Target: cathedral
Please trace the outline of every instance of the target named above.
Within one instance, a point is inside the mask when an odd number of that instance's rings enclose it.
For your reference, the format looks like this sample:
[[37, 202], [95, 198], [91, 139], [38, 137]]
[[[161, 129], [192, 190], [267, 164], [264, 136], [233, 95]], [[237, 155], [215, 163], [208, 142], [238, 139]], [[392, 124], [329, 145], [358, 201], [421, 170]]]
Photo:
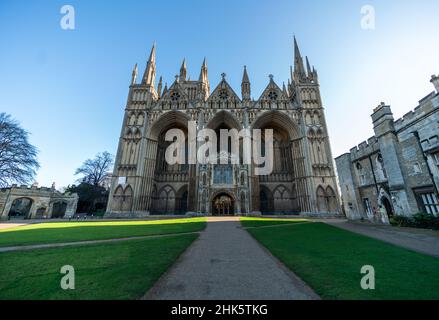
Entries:
[[[198, 80], [190, 80], [187, 75], [186, 60], [182, 63], [179, 74], [168, 88], [160, 76], [156, 86], [156, 45], [153, 46], [142, 78], [138, 81], [138, 66], [133, 70], [116, 158], [106, 217], [142, 217], [151, 215], [274, 215], [333, 216], [340, 213], [339, 197], [323, 106], [320, 95], [318, 74], [307, 58], [303, 60], [297, 42], [294, 38], [294, 67], [290, 65], [290, 79], [280, 87], [270, 74], [266, 87], [256, 100], [252, 97], [250, 77], [244, 65], [240, 97], [227, 82], [226, 75], [222, 74], [218, 85], [212, 91], [209, 82], [207, 60], [203, 61]], [[273, 129], [273, 168], [270, 175], [255, 175], [255, 163], [239, 163], [203, 164], [169, 164], [164, 158], [170, 143], [165, 137], [167, 130], [175, 128], [183, 131], [187, 140], [190, 135], [188, 123], [195, 120], [197, 131], [208, 128], [218, 132], [223, 129], [263, 129]], [[219, 152], [219, 157], [230, 157]]]

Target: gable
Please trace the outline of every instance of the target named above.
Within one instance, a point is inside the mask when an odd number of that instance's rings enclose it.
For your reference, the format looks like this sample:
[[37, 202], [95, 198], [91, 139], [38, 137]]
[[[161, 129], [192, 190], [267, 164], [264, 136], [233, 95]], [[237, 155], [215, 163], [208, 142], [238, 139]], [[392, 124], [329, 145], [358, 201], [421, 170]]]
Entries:
[[222, 80], [215, 89], [212, 93], [207, 100], [207, 102], [211, 104], [215, 103], [224, 104], [222, 103], [227, 103], [233, 105], [238, 105], [241, 101], [237, 94], [234, 91], [224, 78]]

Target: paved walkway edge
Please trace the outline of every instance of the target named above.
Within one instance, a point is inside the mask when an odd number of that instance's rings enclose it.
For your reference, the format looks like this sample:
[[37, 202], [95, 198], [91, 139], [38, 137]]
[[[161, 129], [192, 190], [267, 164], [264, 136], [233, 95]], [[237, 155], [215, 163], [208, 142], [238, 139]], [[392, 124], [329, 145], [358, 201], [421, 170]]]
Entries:
[[436, 234], [430, 230], [416, 229], [395, 227], [389, 226], [361, 224], [359, 223], [352, 223], [346, 220], [332, 221], [319, 220], [319, 221], [337, 228], [357, 234], [385, 242], [392, 245], [419, 253], [439, 258], [439, 232]]
[[307, 284], [288, 268], [242, 227], [238, 219], [215, 219], [208, 219], [208, 224], [205, 230], [199, 236], [145, 294], [141, 299], [146, 300], [251, 300], [318, 300], [322, 299]]

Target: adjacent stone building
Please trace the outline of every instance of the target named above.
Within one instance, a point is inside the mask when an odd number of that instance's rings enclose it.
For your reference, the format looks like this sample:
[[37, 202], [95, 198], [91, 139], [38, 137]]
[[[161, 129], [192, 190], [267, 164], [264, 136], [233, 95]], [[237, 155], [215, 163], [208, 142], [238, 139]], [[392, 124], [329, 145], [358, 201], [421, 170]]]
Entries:
[[336, 159], [336, 163], [344, 208], [346, 215], [351, 219], [368, 219], [375, 222], [387, 223], [392, 215], [410, 216], [419, 212], [425, 212], [439, 215], [438, 191], [439, 179], [439, 76], [432, 76], [431, 81], [434, 85], [436, 91], [431, 93], [420, 101], [418, 106], [395, 122], [390, 107], [382, 103], [373, 111], [372, 118], [375, 135]]
[[[154, 214], [197, 214], [202, 215], [297, 214], [327, 216], [339, 213], [339, 200], [323, 106], [320, 95], [317, 71], [311, 67], [308, 59], [304, 62], [295, 40], [294, 68], [290, 67], [291, 78], [281, 88], [270, 74], [267, 86], [256, 100], [252, 98], [250, 78], [244, 66], [240, 97], [229, 85], [223, 72], [216, 88], [211, 92], [206, 59], [202, 64], [198, 80], [190, 80], [187, 73], [187, 65], [184, 59], [179, 73], [169, 88], [160, 78], [156, 87], [156, 47], [153, 47], [141, 82], [137, 83], [138, 65], [134, 69], [122, 126], [106, 217], [138, 217]], [[208, 128], [218, 131], [222, 129], [264, 129], [269, 128], [274, 130], [274, 171], [271, 175], [259, 176], [254, 174], [255, 166], [246, 164], [205, 164], [169, 165], [165, 160], [166, 150], [170, 143], [164, 138], [168, 129], [180, 128], [188, 139], [188, 121], [197, 121], [196, 133], [203, 129]], [[231, 154], [221, 154], [217, 156], [229, 158]]]
[[58, 192], [54, 187], [50, 188], [43, 187], [39, 188], [35, 185], [31, 187], [13, 185], [11, 188], [0, 188], [0, 220], [17, 219], [35, 219], [66, 218], [71, 217], [75, 214], [78, 200], [77, 194], [62, 193]]

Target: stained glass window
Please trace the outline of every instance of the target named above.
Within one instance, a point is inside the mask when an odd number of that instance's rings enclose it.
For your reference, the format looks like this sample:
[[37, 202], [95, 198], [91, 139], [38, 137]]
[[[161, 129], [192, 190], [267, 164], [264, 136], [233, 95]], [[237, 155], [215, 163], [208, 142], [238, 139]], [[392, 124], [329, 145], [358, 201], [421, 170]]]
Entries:
[[233, 184], [232, 167], [232, 165], [228, 164], [226, 165], [215, 165], [214, 168], [214, 183], [217, 184]]

